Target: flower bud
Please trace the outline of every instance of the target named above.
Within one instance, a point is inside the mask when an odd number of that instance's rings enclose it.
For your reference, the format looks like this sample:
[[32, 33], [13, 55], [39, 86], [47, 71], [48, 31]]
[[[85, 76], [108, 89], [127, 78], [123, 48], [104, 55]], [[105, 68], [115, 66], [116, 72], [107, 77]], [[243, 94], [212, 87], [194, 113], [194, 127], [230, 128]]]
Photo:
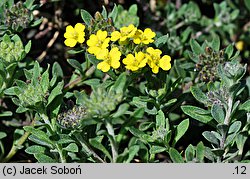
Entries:
[[82, 106], [78, 106], [74, 105], [72, 109], [67, 110], [63, 112], [58, 115], [57, 120], [60, 125], [61, 126], [66, 129], [75, 129], [79, 127], [82, 119], [83, 120], [85, 118], [86, 114], [86, 108], [85, 108]]

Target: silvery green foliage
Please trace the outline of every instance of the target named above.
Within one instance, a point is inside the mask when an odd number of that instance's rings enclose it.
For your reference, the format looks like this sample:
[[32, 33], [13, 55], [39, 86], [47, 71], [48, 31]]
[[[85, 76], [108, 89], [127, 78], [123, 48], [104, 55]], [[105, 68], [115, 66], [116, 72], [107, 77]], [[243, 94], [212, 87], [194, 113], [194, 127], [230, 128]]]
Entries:
[[[29, 52], [31, 48], [31, 42], [25, 43], [24, 36], [14, 35], [42, 21], [33, 18], [32, 12], [39, 6], [34, 4], [35, 0], [27, 0], [23, 3], [16, 3], [12, 0], [1, 0], [0, 5], [0, 21], [0, 111], [1, 123], [13, 128], [13, 145], [8, 154], [4, 145], [6, 141], [10, 139], [8, 131], [0, 131], [0, 162], [6, 162], [11, 161], [11, 157], [20, 149], [33, 156], [33, 160], [41, 163], [68, 162], [172, 162], [179, 163], [190, 162], [194, 163], [215, 162], [249, 162], [249, 150], [246, 146], [250, 132], [250, 102], [249, 98], [250, 80], [248, 76], [245, 80], [246, 66], [241, 64], [240, 57], [249, 57], [249, 51], [235, 52], [232, 40], [241, 40], [245, 42], [249, 41], [249, 30], [243, 29], [240, 23], [243, 17], [248, 17], [250, 5], [247, 1], [239, 6], [240, 1], [225, 1], [219, 4], [213, 2], [214, 14], [209, 18], [201, 10], [200, 5], [208, 1], [197, 2], [191, 1], [180, 5], [169, 2], [161, 6], [162, 1], [158, 1], [154, 13], [149, 8], [142, 20], [144, 26], [150, 26], [158, 33], [152, 47], [161, 49], [163, 53], [170, 54], [172, 67], [169, 73], [160, 72], [156, 75], [145, 69], [137, 73], [132, 73], [128, 71], [122, 72], [118, 69], [104, 73], [96, 69], [96, 65], [99, 61], [92, 55], [85, 53], [87, 45], [83, 44], [68, 51], [71, 59], [59, 63], [61, 59], [55, 62], [51, 60], [49, 65], [44, 61], [40, 63], [34, 59], [30, 59]], [[86, 24], [86, 41], [88, 35], [102, 29], [110, 32], [132, 23], [138, 28], [139, 22], [138, 12], [143, 10], [141, 6], [133, 5], [126, 11], [121, 5], [115, 6], [108, 13], [104, 6], [102, 12], [96, 12], [94, 17], [86, 10], [77, 10], [83, 21], [79, 22]], [[72, 75], [64, 75], [64, 69], [60, 64], [67, 64], [73, 67]], [[137, 51], [133, 45], [120, 51]], [[198, 132], [192, 129], [198, 126], [202, 132]], [[73, 101], [72, 105], [68, 106], [67, 101]], [[80, 54], [81, 60], [74, 54]], [[234, 39], [237, 33], [242, 34]], [[195, 142], [195, 136], [200, 140]]]
[[[193, 118], [214, 128], [212, 131], [204, 131], [202, 134], [207, 141], [212, 145], [205, 147], [205, 158], [213, 162], [231, 162], [244, 161], [249, 156], [245, 155], [243, 149], [249, 134], [249, 125], [247, 105], [248, 102], [240, 101], [238, 100], [245, 87], [245, 85], [242, 79], [246, 71], [246, 67], [239, 63], [238, 58], [238, 54], [236, 54], [233, 59], [227, 58], [229, 56], [225, 56], [224, 63], [218, 64], [216, 68], [217, 73], [216, 77], [219, 79], [211, 83], [207, 83], [207, 87], [203, 92], [200, 83], [191, 87], [191, 91], [193, 95], [199, 102], [204, 104], [204, 109], [199, 107], [189, 105], [185, 105], [181, 107], [184, 113]], [[233, 54], [233, 49], [230, 51], [226, 49], [226, 53]], [[199, 51], [196, 51], [198, 56]], [[197, 48], [198, 44], [196, 44]], [[194, 46], [193, 49], [195, 51]]]

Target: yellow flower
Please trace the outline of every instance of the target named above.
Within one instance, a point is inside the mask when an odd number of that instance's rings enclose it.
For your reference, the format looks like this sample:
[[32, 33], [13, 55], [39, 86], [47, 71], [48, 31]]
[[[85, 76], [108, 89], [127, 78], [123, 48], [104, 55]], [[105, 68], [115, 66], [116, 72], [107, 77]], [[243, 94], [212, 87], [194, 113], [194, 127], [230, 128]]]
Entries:
[[170, 69], [171, 67], [171, 62], [170, 64], [171, 58], [171, 57], [167, 55], [165, 55], [162, 57], [161, 58], [162, 51], [158, 49], [154, 49], [151, 47], [147, 48], [146, 50], [148, 54], [147, 55], [148, 62], [147, 62], [150, 67], [151, 68], [153, 73], [157, 74], [159, 72], [159, 68], [161, 68], [166, 71]]
[[244, 42], [242, 41], [238, 41], [235, 45], [235, 47], [238, 49], [236, 50], [242, 51], [244, 48]]
[[74, 28], [70, 25], [66, 27], [66, 33], [65, 31], [64, 36], [66, 39], [64, 42], [66, 46], [73, 47], [78, 43], [76, 42], [80, 43], [83, 43], [85, 40], [85, 34], [84, 29], [85, 31], [85, 26], [82, 24], [81, 23], [77, 23]]
[[134, 35], [137, 29], [133, 24], [130, 24], [130, 25], [126, 27], [122, 27], [120, 30], [120, 33], [119, 31], [115, 31], [111, 33], [111, 41], [118, 41], [116, 40], [124, 41], [128, 39], [128, 38], [132, 38]]
[[133, 42], [136, 44], [141, 44], [139, 43], [147, 44], [151, 43], [155, 40], [152, 39], [156, 36], [156, 33], [151, 30], [150, 28], [146, 28], [144, 31], [144, 32], [141, 30], [137, 30], [134, 37]]
[[134, 57], [132, 54], [128, 54], [126, 57], [126, 58], [123, 59], [123, 63], [126, 65], [125, 68], [131, 70], [131, 71], [135, 71], [139, 69], [139, 68], [143, 68], [146, 64], [147, 63], [147, 59], [144, 53], [140, 52], [137, 53], [136, 52]]
[[104, 72], [108, 72], [110, 70], [110, 66], [111, 67], [115, 69], [116, 69], [120, 67], [120, 61], [121, 53], [117, 47], [113, 47], [109, 52], [108, 49], [102, 49], [100, 53], [96, 56], [98, 60], [104, 60], [97, 65], [97, 69], [99, 69]]
[[87, 42], [87, 45], [90, 47], [86, 50], [91, 54], [93, 54], [97, 56], [100, 52], [102, 49], [106, 49], [109, 45], [110, 40], [109, 36], [107, 39], [108, 32], [107, 34], [107, 31], [98, 30], [96, 34], [97, 35], [93, 34], [92, 34]]

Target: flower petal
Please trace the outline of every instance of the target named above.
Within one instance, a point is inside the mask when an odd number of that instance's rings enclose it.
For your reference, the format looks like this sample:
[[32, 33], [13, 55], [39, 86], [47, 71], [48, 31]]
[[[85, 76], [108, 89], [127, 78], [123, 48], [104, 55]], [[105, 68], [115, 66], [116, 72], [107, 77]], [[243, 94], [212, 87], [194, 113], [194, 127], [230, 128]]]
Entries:
[[144, 31], [144, 36], [146, 36], [148, 38], [154, 38], [156, 35], [157, 34], [150, 29], [151, 28], [146, 28]]
[[104, 60], [108, 58], [109, 51], [107, 50], [109, 49], [102, 49], [100, 47], [98, 51], [97, 49], [98, 53], [96, 51], [95, 55], [96, 53], [96, 58], [100, 60]]
[[99, 54], [99, 53], [101, 49], [101, 48], [94, 46], [92, 46], [87, 49], [87, 50], [90, 54], [94, 54], [95, 55]]
[[85, 28], [85, 26], [83, 24], [79, 23], [78, 22], [75, 26], [75, 29], [78, 33], [83, 32], [84, 32]]
[[167, 55], [165, 55], [160, 59], [159, 64], [159, 66], [164, 70], [168, 70], [172, 67], [171, 66], [170, 60], [171, 62], [171, 57]]
[[133, 41], [135, 44], [140, 44], [141, 43], [141, 39], [139, 38], [134, 38]]
[[106, 38], [103, 42], [103, 45], [102, 43], [101, 48], [107, 48], [109, 46], [110, 38]]
[[98, 63], [97, 68], [98, 69], [104, 72], [108, 72], [110, 70], [110, 66], [107, 62], [103, 61], [103, 62]]
[[121, 33], [117, 31], [115, 31], [111, 33], [111, 41], [116, 41], [121, 37]]
[[156, 74], [159, 72], [159, 67], [155, 65], [152, 69], [152, 72]]
[[90, 46], [94, 46], [98, 43], [98, 39], [96, 35], [92, 34], [91, 36], [90, 34], [90, 37], [88, 41], [87, 40], [87, 45]]
[[106, 39], [107, 35], [107, 31], [98, 30], [96, 35], [99, 40], [104, 41]]
[[73, 47], [76, 45], [77, 41], [76, 40], [71, 38], [67, 38], [64, 42], [66, 46]]
[[111, 62], [111, 66], [115, 69], [119, 68], [120, 66], [120, 61], [118, 60], [113, 60], [112, 58]]
[[82, 33], [79, 33], [77, 40], [79, 43], [83, 43], [85, 40], [84, 35], [85, 37], [85, 33], [81, 32]]

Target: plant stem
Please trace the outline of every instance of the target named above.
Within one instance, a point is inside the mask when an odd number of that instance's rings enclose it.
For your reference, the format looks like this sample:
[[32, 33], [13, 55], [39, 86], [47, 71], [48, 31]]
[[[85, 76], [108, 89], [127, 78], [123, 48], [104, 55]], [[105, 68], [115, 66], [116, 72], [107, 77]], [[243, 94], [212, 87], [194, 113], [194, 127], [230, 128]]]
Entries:
[[201, 31], [199, 31], [192, 37], [195, 39], [202, 35], [204, 33], [208, 33], [214, 26], [213, 22], [212, 24], [211, 24]]
[[176, 30], [185, 25], [187, 23], [184, 21], [182, 21], [180, 22], [173, 27], [169, 29], [170, 32], [174, 30]]
[[105, 121], [105, 122], [108, 133], [110, 135], [109, 140], [110, 138], [110, 142], [112, 153], [112, 155], [113, 161], [111, 162], [115, 163], [117, 159], [118, 155], [118, 153], [117, 144], [115, 139], [115, 135], [114, 131], [113, 126], [107, 118]]
[[[229, 125], [231, 117], [231, 115], [233, 104], [233, 98], [230, 96], [229, 96], [227, 109], [226, 111], [226, 115], [224, 120], [224, 124], [227, 125]], [[220, 142], [220, 148], [223, 149], [224, 149], [225, 142], [226, 138], [226, 133], [223, 133], [222, 136], [222, 138]]]
[[23, 136], [20, 138], [16, 144], [13, 144], [11, 149], [7, 156], [2, 160], [2, 163], [5, 163], [9, 161], [16, 153], [19, 149], [26, 140], [30, 134], [30, 132], [25, 132]]
[[48, 117], [45, 113], [39, 113], [40, 116], [47, 125], [49, 125], [51, 132], [50, 130], [51, 134], [52, 134], [54, 130], [54, 129]]
[[0, 150], [1, 148], [0, 160], [1, 162], [1, 160], [4, 155], [5, 151], [2, 141], [0, 141]]
[[89, 147], [87, 143], [83, 138], [80, 133], [76, 133], [78, 132], [74, 133], [74, 135], [79, 141], [84, 151], [86, 152], [87, 156], [93, 156], [93, 157], [97, 162], [101, 163], [105, 163], [105, 162], [102, 158], [98, 156], [99, 155], [95, 153], [93, 149]]
[[62, 147], [60, 145], [56, 144], [56, 147], [60, 157], [61, 163], [66, 163], [67, 162], [65, 156], [63, 154]]
[[233, 100], [231, 96], [230, 96], [228, 100], [228, 107], [226, 112], [225, 121], [224, 119], [224, 124], [229, 125], [230, 121], [231, 115], [233, 104]]

